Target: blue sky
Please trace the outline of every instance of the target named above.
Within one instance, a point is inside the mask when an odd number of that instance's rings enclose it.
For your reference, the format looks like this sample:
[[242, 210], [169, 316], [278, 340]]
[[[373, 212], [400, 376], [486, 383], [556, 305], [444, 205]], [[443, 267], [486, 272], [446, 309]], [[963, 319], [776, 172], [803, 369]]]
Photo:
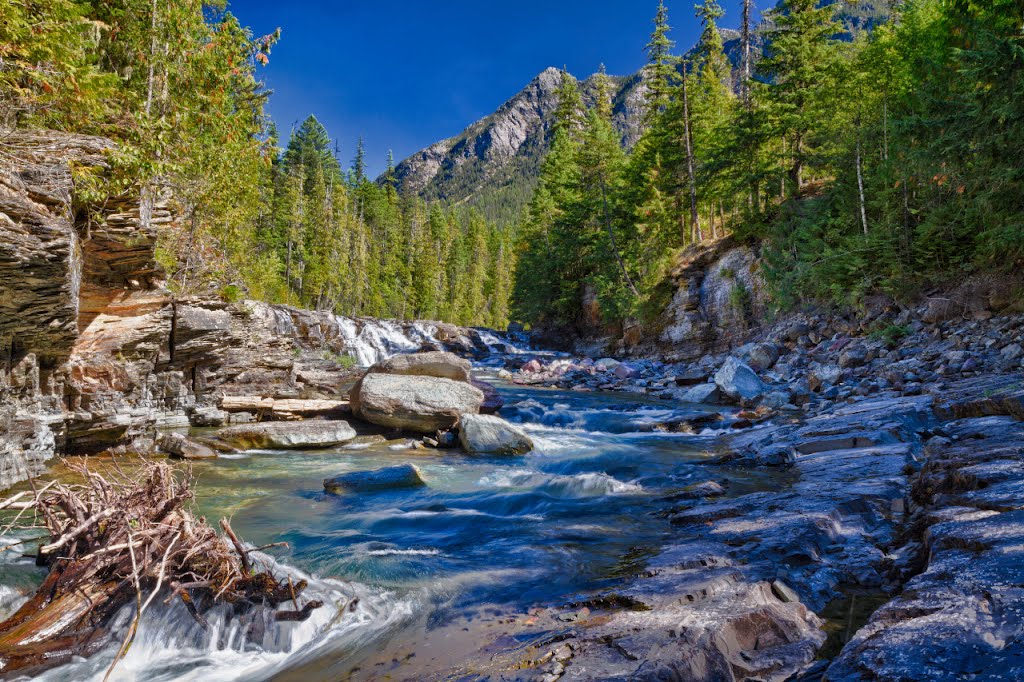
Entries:
[[[383, 170], [387, 151], [393, 148], [396, 162], [438, 140], [454, 135], [472, 122], [492, 112], [548, 66], [565, 66], [580, 78], [595, 72], [603, 61], [611, 74], [630, 74], [641, 68], [657, 0], [370, 0], [329, 2], [325, 0], [233, 0], [228, 8], [259, 36], [280, 27], [283, 35], [261, 75], [273, 92], [269, 109], [283, 136], [312, 112], [338, 141], [345, 165], [352, 157], [359, 134], [365, 135], [369, 170], [374, 175]], [[700, 32], [692, 13], [693, 0], [668, 0], [674, 40], [681, 46], [691, 46]], [[739, 0], [725, 0], [724, 26], [736, 26]]]

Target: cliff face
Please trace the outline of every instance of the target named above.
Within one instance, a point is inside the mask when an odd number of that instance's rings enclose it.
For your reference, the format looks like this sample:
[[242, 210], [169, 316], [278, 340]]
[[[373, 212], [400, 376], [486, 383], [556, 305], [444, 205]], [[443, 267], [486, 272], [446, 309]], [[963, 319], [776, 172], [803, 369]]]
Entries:
[[[93, 454], [112, 450], [149, 452], [158, 428], [221, 424], [228, 417], [216, 408], [224, 394], [296, 398], [338, 394], [351, 373], [336, 361], [368, 325], [376, 325], [411, 349], [418, 343], [472, 351], [483, 350], [471, 331], [437, 323], [430, 325], [353, 320], [324, 313], [249, 301], [230, 305], [217, 299], [177, 298], [166, 289], [154, 253], [159, 226], [175, 220], [170, 203], [151, 197], [110, 197], [98, 205], [81, 205], [76, 196], [72, 165], [103, 172], [104, 152], [113, 145], [104, 139], [45, 132], [4, 136], [6, 165], [0, 167], [0, 490], [39, 471], [54, 454]], [[364, 336], [378, 340], [383, 333], [377, 327]]]
[[[561, 72], [553, 67], [545, 70], [493, 114], [471, 125], [455, 137], [436, 143], [401, 162], [395, 169], [402, 193], [417, 194], [428, 199], [442, 199], [453, 203], [474, 202], [493, 192], [512, 188], [522, 190], [519, 195], [527, 198], [538, 175], [540, 166], [548, 147], [561, 78]], [[632, 146], [639, 138], [644, 88], [641, 77], [612, 77], [613, 119], [627, 146]], [[593, 104], [595, 83], [592, 78], [580, 83], [580, 90], [586, 105]]]

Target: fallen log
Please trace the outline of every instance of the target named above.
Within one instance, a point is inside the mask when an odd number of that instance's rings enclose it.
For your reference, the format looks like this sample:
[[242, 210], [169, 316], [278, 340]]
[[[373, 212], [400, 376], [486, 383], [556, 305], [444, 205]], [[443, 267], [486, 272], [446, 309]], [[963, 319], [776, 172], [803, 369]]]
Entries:
[[220, 402], [220, 409], [229, 412], [254, 412], [262, 418], [268, 418], [280, 420], [296, 420], [317, 417], [343, 417], [352, 413], [347, 400], [326, 400], [278, 399], [255, 396], [223, 396]]
[[[300, 596], [307, 583], [278, 579], [245, 548], [226, 519], [220, 522], [226, 536], [219, 535], [204, 519], [195, 517], [187, 507], [194, 497], [191, 470], [177, 470], [164, 462], [147, 462], [129, 477], [116, 467], [100, 473], [91, 471], [83, 464], [67, 463], [67, 467], [84, 478], [84, 484], [53, 483], [35, 493], [34, 507], [48, 534], [37, 556], [37, 563], [49, 567], [49, 573], [35, 594], [0, 626], [0, 669], [3, 675], [33, 675], [69, 661], [73, 656], [88, 656], [113, 643], [112, 620], [121, 608], [134, 601], [137, 611], [112, 666], [128, 651], [144, 610], [159, 596], [167, 604], [179, 599], [201, 628], [208, 625], [203, 613], [220, 604], [231, 605], [235, 617], [245, 616], [258, 609], [270, 610], [277, 621], [304, 620], [323, 603], [313, 600], [300, 605]], [[276, 609], [288, 601], [293, 609]]]

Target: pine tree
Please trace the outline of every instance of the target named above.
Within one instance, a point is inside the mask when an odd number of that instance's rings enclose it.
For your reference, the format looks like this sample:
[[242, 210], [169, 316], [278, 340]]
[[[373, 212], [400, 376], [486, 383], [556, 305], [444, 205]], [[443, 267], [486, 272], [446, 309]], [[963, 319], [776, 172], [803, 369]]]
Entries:
[[646, 47], [649, 62], [644, 71], [647, 90], [645, 97], [646, 110], [645, 119], [649, 124], [659, 112], [663, 112], [669, 102], [673, 75], [674, 63], [671, 53], [674, 43], [668, 36], [671, 28], [668, 23], [668, 13], [663, 0], [659, 0], [659, 4], [654, 21], [654, 30]]
[[787, 166], [786, 175], [794, 191], [799, 191], [805, 180], [807, 166], [812, 162], [819, 142], [814, 135], [829, 118], [829, 98], [834, 88], [834, 78], [838, 55], [835, 38], [840, 30], [839, 24], [834, 21], [834, 5], [819, 6], [817, 0], [783, 0], [773, 14], [774, 26], [766, 36], [770, 46], [767, 56], [758, 65], [768, 81], [768, 102], [776, 133], [786, 143], [781, 163]]

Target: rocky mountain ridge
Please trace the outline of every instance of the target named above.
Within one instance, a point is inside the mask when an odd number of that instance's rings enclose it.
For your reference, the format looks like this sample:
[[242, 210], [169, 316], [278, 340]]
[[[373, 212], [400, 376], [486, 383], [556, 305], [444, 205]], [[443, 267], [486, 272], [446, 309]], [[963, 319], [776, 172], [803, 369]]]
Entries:
[[[401, 193], [457, 205], [476, 205], [492, 218], [514, 219], [529, 199], [549, 144], [561, 71], [550, 66], [490, 115], [470, 125], [457, 135], [437, 142], [401, 161], [394, 169]], [[646, 89], [642, 70], [631, 75], [612, 77], [613, 122], [627, 149], [632, 147], [643, 132], [643, 105]], [[837, 7], [837, 17], [851, 33], [868, 29], [891, 14], [896, 0], [860, 0]], [[741, 61], [740, 33], [724, 27], [721, 31], [727, 57], [736, 69]], [[594, 100], [594, 80], [592, 76], [580, 82], [584, 103], [590, 107]], [[762, 34], [769, 24], [763, 23], [755, 29], [755, 52], [764, 48]]]

